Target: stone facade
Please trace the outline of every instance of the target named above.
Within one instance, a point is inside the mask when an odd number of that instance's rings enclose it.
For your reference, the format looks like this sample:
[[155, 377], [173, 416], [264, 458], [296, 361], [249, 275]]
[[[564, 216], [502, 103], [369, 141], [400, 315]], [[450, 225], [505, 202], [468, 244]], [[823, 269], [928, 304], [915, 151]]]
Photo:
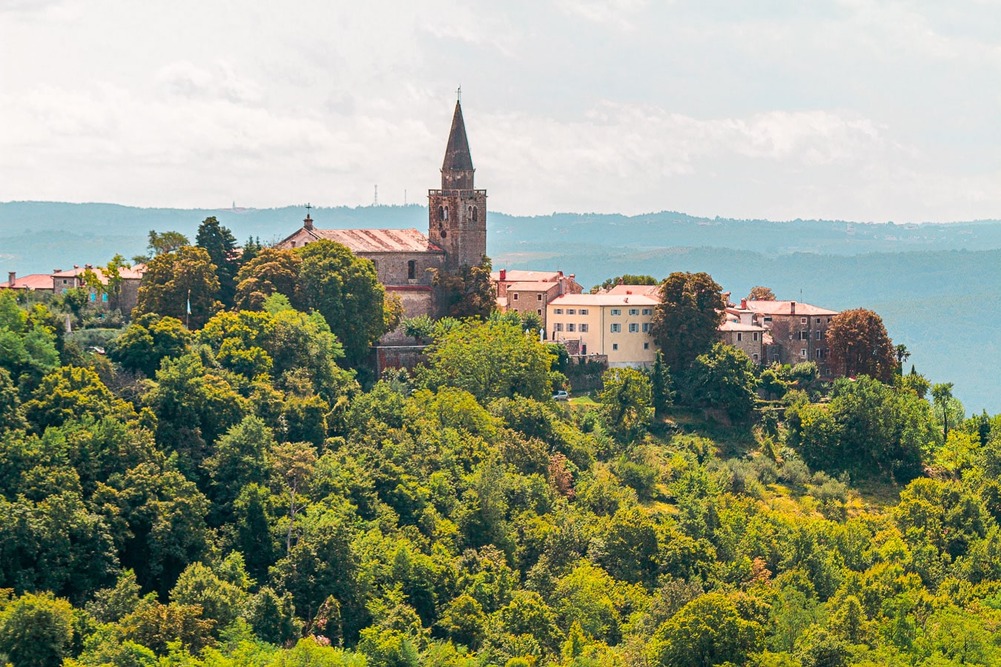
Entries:
[[553, 272], [510, 270], [502, 269], [491, 273], [491, 280], [497, 296], [497, 305], [500, 312], [514, 311], [521, 314], [534, 313], [540, 317], [542, 328], [547, 332], [548, 304], [558, 297], [568, 294], [581, 294], [583, 290], [582, 286], [576, 282], [574, 275], [565, 276], [561, 270]]
[[732, 306], [725, 308], [724, 320], [719, 329], [719, 338], [724, 343], [741, 350], [757, 365], [765, 363], [765, 348], [766, 330], [758, 321], [757, 315], [746, 306], [746, 300], [742, 300], [739, 307]]
[[821, 376], [830, 377], [829, 358], [829, 350], [826, 338], [826, 331], [832, 319], [839, 312], [804, 303], [793, 301], [751, 301], [745, 301], [747, 309], [753, 312], [761, 326], [765, 328], [770, 336], [772, 343], [765, 345], [763, 362], [767, 364], [777, 363], [794, 364], [809, 361], [817, 363]]
[[454, 113], [444, 160], [441, 171], [441, 188], [428, 190], [429, 240], [446, 253], [446, 270], [454, 271], [463, 266], [474, 266], [481, 263], [486, 254], [486, 190], [476, 190], [474, 183], [474, 172], [460, 102], [457, 101]]

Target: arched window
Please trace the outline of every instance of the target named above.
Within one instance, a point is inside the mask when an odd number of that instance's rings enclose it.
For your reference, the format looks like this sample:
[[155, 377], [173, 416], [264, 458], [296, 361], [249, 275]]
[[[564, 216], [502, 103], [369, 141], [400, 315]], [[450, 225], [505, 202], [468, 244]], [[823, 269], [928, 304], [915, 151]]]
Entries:
[[478, 208], [476, 207], [472, 207], [472, 214], [471, 216], [473, 221], [476, 222], [478, 218]]
[[408, 280], [415, 280], [417, 277], [417, 260], [409, 260], [407, 264]]
[[447, 205], [443, 210], [443, 220], [448, 220], [448, 215], [449, 213]]
[[439, 206], [439, 209], [438, 214], [439, 220], [445, 220], [446, 218], [445, 208], [443, 206]]

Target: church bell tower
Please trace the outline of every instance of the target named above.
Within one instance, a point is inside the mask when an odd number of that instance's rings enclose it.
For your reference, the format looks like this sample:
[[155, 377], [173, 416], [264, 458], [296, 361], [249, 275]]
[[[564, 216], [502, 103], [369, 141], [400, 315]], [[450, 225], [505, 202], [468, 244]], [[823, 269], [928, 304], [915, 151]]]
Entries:
[[441, 173], [441, 189], [429, 191], [429, 240], [444, 250], [446, 254], [445, 269], [454, 271], [464, 266], [479, 265], [486, 253], [486, 190], [475, 190], [474, 185], [474, 169], [465, 130], [461, 106], [461, 102], [457, 99]]

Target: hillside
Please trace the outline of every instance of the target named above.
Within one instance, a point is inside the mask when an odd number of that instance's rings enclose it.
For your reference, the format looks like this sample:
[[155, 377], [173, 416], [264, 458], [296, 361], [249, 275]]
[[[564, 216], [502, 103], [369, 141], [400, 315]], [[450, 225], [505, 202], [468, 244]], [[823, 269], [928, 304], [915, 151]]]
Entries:
[[[781, 298], [793, 298], [836, 308], [863, 306], [879, 311], [896, 342], [906, 344], [913, 354], [910, 361], [935, 381], [952, 381], [969, 411], [1001, 412], [1001, 399], [992, 367], [998, 345], [991, 325], [1001, 314], [997, 296], [1001, 282], [1001, 222], [993, 221], [909, 225], [808, 221], [780, 222], [698, 218], [677, 213], [663, 212], [640, 216], [560, 214], [531, 217], [490, 214], [488, 248], [496, 268], [562, 268], [587, 286], [621, 273], [649, 273], [659, 277], [676, 270], [707, 271], [738, 298], [756, 284], [770, 285]], [[302, 208], [193, 210], [136, 208], [107, 204], [77, 204], [14, 202], [0, 204], [0, 271], [41, 272], [87, 262], [104, 262], [117, 251], [129, 257], [144, 251], [148, 229], [174, 229], [192, 235], [203, 218], [215, 214], [241, 241], [253, 235], [265, 242], [278, 240], [297, 228], [303, 215]], [[320, 227], [426, 227], [426, 208], [413, 206], [315, 209], [313, 216]]]

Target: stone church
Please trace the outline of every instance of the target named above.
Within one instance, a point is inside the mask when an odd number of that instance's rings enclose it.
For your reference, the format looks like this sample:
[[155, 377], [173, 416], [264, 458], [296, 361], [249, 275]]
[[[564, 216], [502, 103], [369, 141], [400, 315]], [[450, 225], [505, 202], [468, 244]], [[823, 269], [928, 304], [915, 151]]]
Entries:
[[296, 248], [320, 239], [328, 239], [345, 245], [357, 255], [373, 261], [379, 279], [387, 291], [399, 297], [406, 317], [435, 313], [434, 295], [429, 269], [457, 270], [461, 267], [479, 265], [486, 253], [486, 190], [474, 188], [474, 171], [463, 119], [461, 104], [457, 100], [441, 172], [441, 188], [428, 190], [429, 225], [427, 236], [415, 229], [317, 229], [308, 213], [302, 228], [276, 245], [280, 248]]

